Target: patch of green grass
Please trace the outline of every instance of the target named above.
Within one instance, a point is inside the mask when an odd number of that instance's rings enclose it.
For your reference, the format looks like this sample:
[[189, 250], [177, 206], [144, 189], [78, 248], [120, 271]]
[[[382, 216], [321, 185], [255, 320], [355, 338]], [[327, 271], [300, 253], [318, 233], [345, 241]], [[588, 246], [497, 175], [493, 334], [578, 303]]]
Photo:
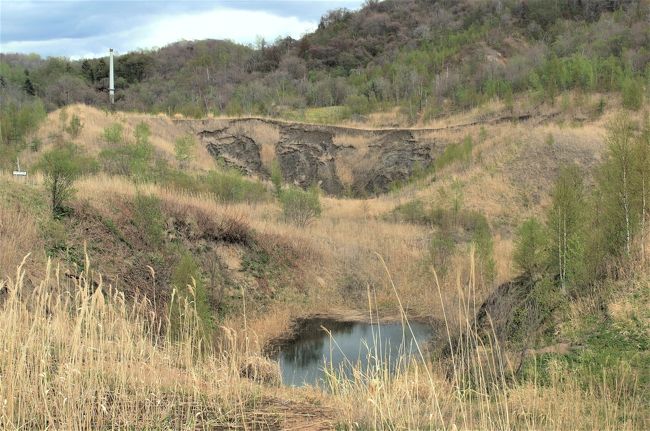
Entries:
[[269, 199], [270, 195], [266, 187], [260, 182], [248, 180], [240, 173], [233, 169], [227, 169], [220, 171], [212, 171], [201, 180], [207, 184], [208, 189], [219, 201], [228, 202], [261, 202]]
[[447, 166], [457, 162], [467, 165], [471, 162], [472, 151], [474, 147], [472, 138], [468, 134], [461, 143], [453, 143], [447, 146], [441, 155], [435, 160], [434, 165], [437, 170], [439, 170]]
[[398, 206], [391, 211], [386, 217], [389, 220], [418, 224], [428, 224], [431, 222], [430, 211], [427, 209], [422, 201], [417, 199]]
[[[641, 395], [646, 399], [650, 399], [650, 334], [618, 327], [611, 320], [593, 316], [585, 317], [586, 324], [583, 333], [578, 335], [582, 341], [580, 346], [568, 354], [547, 353], [534, 358], [527, 358], [522, 367], [521, 374], [522, 378], [531, 380], [536, 379], [541, 386], [551, 384], [553, 371], [559, 367], [570, 370], [572, 374], [578, 377], [580, 383], [586, 388], [595, 383], [600, 384], [606, 380], [609, 387], [618, 387], [622, 390], [631, 390], [641, 391]], [[628, 373], [628, 381], [621, 383], [621, 373]]]
[[28, 211], [38, 218], [49, 216], [49, 211], [48, 201], [42, 189], [25, 184], [21, 184], [15, 181], [4, 179], [0, 179], [0, 201], [6, 206], [17, 206]]
[[298, 111], [299, 110], [288, 111], [284, 113], [284, 117], [289, 120], [306, 122], [310, 123], [327, 124], [333, 124], [349, 118], [351, 113], [350, 109], [345, 106], [328, 106], [326, 107], [318, 107], [308, 108]]
[[202, 272], [200, 267], [190, 252], [186, 250], [178, 250], [180, 256], [172, 271], [171, 280], [171, 284], [176, 290], [176, 297], [174, 302], [171, 306], [170, 322], [172, 326], [172, 334], [177, 337], [182, 335], [178, 333], [183, 326], [182, 319], [186, 318], [183, 312], [185, 301], [188, 301], [189, 305], [195, 308], [200, 321], [201, 328], [207, 336], [213, 328], [213, 315], [204, 281]]
[[242, 269], [257, 278], [267, 277], [271, 259], [268, 253], [258, 247], [255, 247], [249, 252], [245, 254], [242, 260]]
[[155, 196], [138, 194], [134, 200], [134, 223], [142, 233], [145, 240], [151, 247], [158, 248], [162, 246], [164, 241], [164, 220], [162, 212], [160, 199]]
[[271, 199], [271, 194], [263, 183], [247, 178], [237, 170], [223, 167], [203, 175], [194, 175], [171, 168], [164, 162], [158, 162], [148, 177], [150, 181], [170, 187], [180, 191], [196, 193], [212, 194], [218, 202], [263, 202]]
[[101, 221], [108, 230], [112, 234], [122, 242], [126, 244], [129, 248], [133, 248], [132, 244], [128, 240], [119, 229], [113, 220], [108, 218], [102, 218]]

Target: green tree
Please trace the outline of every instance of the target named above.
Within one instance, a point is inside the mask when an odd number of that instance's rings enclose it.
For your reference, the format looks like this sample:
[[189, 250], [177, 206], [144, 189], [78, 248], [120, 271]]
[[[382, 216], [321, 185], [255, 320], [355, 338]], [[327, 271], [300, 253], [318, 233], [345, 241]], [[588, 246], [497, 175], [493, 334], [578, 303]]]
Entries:
[[121, 123], [114, 123], [106, 127], [103, 131], [102, 136], [106, 143], [115, 145], [120, 144], [124, 142], [124, 129]]
[[95, 68], [94, 71], [94, 75], [93, 75], [95, 80], [100, 80], [103, 78], [107, 78], [109, 73], [109, 67], [106, 62], [104, 58], [101, 58], [97, 63]]
[[638, 191], [640, 198], [640, 203], [639, 214], [640, 212], [641, 246], [642, 257], [645, 261], [646, 252], [645, 247], [645, 241], [647, 233], [647, 217], [649, 209], [648, 204], [650, 190], [650, 116], [646, 113], [643, 129], [638, 138], [634, 157], [635, 165], [634, 165]]
[[25, 136], [37, 129], [40, 123], [46, 116], [46, 112], [42, 102], [38, 99], [29, 102], [21, 103], [3, 100], [0, 104], [0, 145], [6, 145], [20, 143], [24, 140]]
[[644, 91], [643, 80], [636, 78], [627, 78], [623, 81], [621, 89], [623, 102], [624, 107], [631, 110], [638, 111], [643, 106]]
[[514, 261], [517, 268], [529, 276], [534, 277], [544, 272], [545, 261], [546, 257], [546, 237], [544, 227], [536, 218], [529, 218], [518, 229], [515, 242]]
[[550, 267], [558, 275], [562, 289], [566, 292], [568, 284], [574, 285], [579, 282], [584, 274], [584, 221], [585, 217], [584, 210], [585, 205], [584, 188], [581, 171], [576, 165], [562, 168], [553, 188], [552, 193], [552, 205], [548, 217], [547, 226], [551, 240], [551, 246], [549, 250]]
[[148, 244], [154, 247], [160, 247], [164, 241], [164, 219], [162, 211], [160, 199], [154, 195], [146, 195], [138, 193], [134, 200], [134, 215], [133, 219], [135, 224], [138, 228], [138, 231], [144, 234], [145, 239]]
[[600, 179], [600, 188], [604, 196], [606, 220], [609, 225], [608, 234], [610, 241], [610, 253], [616, 254], [622, 247], [628, 255], [631, 249], [632, 236], [637, 224], [639, 212], [634, 210], [638, 204], [638, 194], [634, 193], [635, 183], [637, 179], [635, 170], [636, 154], [634, 131], [631, 121], [623, 116], [619, 116], [608, 125], [608, 134], [606, 140], [608, 148]]
[[193, 156], [193, 151], [196, 144], [194, 137], [190, 135], [186, 135], [179, 138], [175, 141], [174, 147], [177, 161], [178, 161], [181, 168], [186, 169]]
[[72, 144], [64, 144], [44, 153], [36, 168], [41, 171], [45, 178], [45, 184], [50, 196], [51, 208], [54, 216], [58, 217], [66, 213], [65, 205], [66, 201], [72, 197], [74, 193], [74, 181], [82, 174], [96, 169], [93, 159], [80, 155], [80, 149], [76, 146]]
[[36, 92], [32, 82], [28, 75], [25, 79], [23, 86], [23, 90], [26, 94], [31, 96], [35, 96]]
[[145, 122], [140, 122], [135, 128], [134, 133], [134, 137], [137, 145], [149, 145], [149, 140], [151, 133], [149, 126]]
[[84, 125], [81, 121], [80, 117], [75, 114], [73, 114], [70, 120], [69, 124], [66, 128], [66, 130], [70, 136], [74, 139], [78, 137], [82, 130]]
[[95, 72], [90, 61], [88, 60], [84, 60], [81, 65], [81, 73], [88, 82], [93, 83], [95, 80]]

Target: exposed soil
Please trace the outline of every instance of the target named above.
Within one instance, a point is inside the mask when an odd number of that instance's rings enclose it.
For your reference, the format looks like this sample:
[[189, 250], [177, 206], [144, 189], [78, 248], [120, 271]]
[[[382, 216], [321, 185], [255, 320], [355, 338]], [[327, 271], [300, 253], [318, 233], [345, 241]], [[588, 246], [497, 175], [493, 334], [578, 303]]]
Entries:
[[[437, 131], [457, 129], [484, 124], [496, 124], [506, 122], [532, 121], [533, 115], [526, 114], [484, 118], [478, 121], [441, 128], [401, 128], [369, 129], [287, 122], [260, 118], [178, 120], [178, 124], [189, 128], [214, 157], [246, 174], [268, 179], [270, 167], [264, 164], [263, 145], [269, 145], [282, 171], [285, 181], [305, 188], [317, 183], [327, 194], [339, 195], [352, 193], [359, 196], [387, 192], [394, 183], [406, 181], [416, 169], [425, 169], [431, 165], [449, 142], [441, 138], [432, 138]], [[261, 142], [258, 131], [260, 124], [274, 132], [270, 142]], [[534, 116], [536, 122], [544, 122], [553, 117], [553, 113], [546, 116]]]

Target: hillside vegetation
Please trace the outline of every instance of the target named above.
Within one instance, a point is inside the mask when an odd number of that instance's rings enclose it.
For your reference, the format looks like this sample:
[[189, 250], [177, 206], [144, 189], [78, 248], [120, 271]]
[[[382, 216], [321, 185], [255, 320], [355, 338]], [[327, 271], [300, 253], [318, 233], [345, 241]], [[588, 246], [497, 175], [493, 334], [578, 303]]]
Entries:
[[[114, 110], [105, 106], [105, 60], [74, 60], [1, 55], [0, 240], [0, 429], [646, 429], [650, 428], [650, 283], [648, 219], [650, 215], [649, 8], [647, 1], [368, 1], [357, 13], [338, 9], [324, 16], [318, 29], [302, 38], [249, 47], [221, 41], [183, 42], [152, 51], [130, 53], [119, 56], [120, 96]], [[324, 389], [283, 387], [273, 348], [293, 335], [298, 321], [313, 316], [358, 320], [416, 321], [433, 328], [434, 339], [418, 348], [417, 360], [401, 363], [393, 376], [384, 362], [347, 380], [331, 374]], [[29, 176], [10, 176], [16, 157]]]
[[[289, 38], [270, 42], [260, 40], [252, 47], [216, 40], [181, 42], [155, 50], [121, 53], [116, 64], [118, 109], [203, 116], [210, 113], [236, 115], [244, 113], [333, 122], [399, 105], [404, 121], [430, 120], [447, 111], [475, 107], [496, 98], [512, 105], [517, 94], [528, 93], [533, 104], [551, 103], [560, 92], [571, 89], [587, 92], [622, 92], [627, 106], [638, 108], [650, 76], [650, 53], [649, 6], [647, 0], [599, 1], [509, 0], [471, 1], [424, 0], [368, 1], [360, 11], [334, 10], [323, 16], [316, 31], [297, 40]], [[16, 100], [37, 96], [48, 110], [77, 102], [106, 107], [108, 73], [107, 58], [72, 61], [67, 59], [5, 54], [0, 59], [3, 95]]]
[[[21, 160], [31, 174], [26, 181], [2, 179], [2, 270], [9, 299], [2, 305], [8, 328], [29, 326], [42, 335], [55, 330], [29, 301], [64, 301], [52, 309], [62, 326], [97, 318], [102, 326], [135, 325], [124, 341], [103, 345], [114, 336], [87, 331], [55, 345], [102, 351], [92, 369], [64, 349], [54, 356], [37, 360], [84, 368], [97, 391], [93, 394], [74, 394], [59, 383], [64, 368], [53, 368], [52, 377], [16, 397], [13, 387], [3, 386], [5, 398], [19, 400], [2, 416], [4, 424], [85, 428], [111, 424], [158, 427], [224, 426], [230, 424], [283, 428], [311, 417], [322, 429], [364, 423], [371, 427], [459, 426], [465, 428], [537, 427], [638, 429], [647, 424], [648, 306], [643, 165], [629, 165], [630, 252], [622, 205], [618, 205], [620, 149], [628, 149], [637, 161], [647, 145], [647, 121], [642, 114], [623, 121], [617, 106], [595, 119], [576, 123], [571, 109], [553, 121], [475, 122], [470, 111], [445, 120], [467, 126], [418, 131], [448, 142], [437, 154], [431, 167], [417, 172], [390, 192], [363, 199], [328, 197], [316, 189], [305, 191], [285, 182], [274, 150], [266, 151], [269, 177], [247, 177], [211, 154], [197, 133], [209, 122], [171, 119], [164, 116], [103, 112], [79, 104], [51, 114], [33, 136], [41, 145], [23, 152]], [[423, 363], [394, 378], [375, 376], [382, 389], [368, 387], [363, 380], [333, 382], [335, 395], [275, 387], [274, 366], [263, 357], [271, 341], [288, 333], [293, 319], [312, 314], [343, 314], [367, 309], [370, 292], [372, 309], [385, 316], [400, 315], [432, 323], [441, 337]], [[5, 364], [12, 364], [15, 381], [28, 382], [28, 374], [40, 372], [31, 358], [18, 359], [19, 351], [7, 346]], [[253, 137], [274, 140], [267, 123], [218, 120]], [[109, 351], [137, 340], [152, 352], [116, 357]], [[53, 201], [53, 171], [72, 181], [60, 201]], [[29, 403], [47, 403], [50, 412], [35, 418], [27, 413]], [[56, 393], [94, 410], [57, 405]], [[157, 354], [166, 363], [156, 368], [175, 380], [148, 372]], [[476, 384], [487, 398], [462, 395]], [[83, 304], [92, 304], [92, 314], [74, 315]], [[79, 292], [71, 304], [56, 292]], [[568, 399], [577, 400], [574, 410], [558, 410]], [[558, 225], [567, 231], [557, 240], [558, 217], [571, 216]], [[154, 380], [134, 380], [132, 373], [148, 373]], [[106, 311], [97, 308], [97, 298], [109, 298]], [[43, 391], [54, 394], [52, 400], [34, 397]], [[135, 308], [125, 315], [119, 300]], [[127, 415], [123, 406], [129, 399], [134, 402]], [[49, 338], [29, 342], [53, 345]], [[111, 378], [105, 369], [123, 370]], [[123, 393], [123, 402], [110, 394]], [[157, 401], [143, 395], [153, 391]]]

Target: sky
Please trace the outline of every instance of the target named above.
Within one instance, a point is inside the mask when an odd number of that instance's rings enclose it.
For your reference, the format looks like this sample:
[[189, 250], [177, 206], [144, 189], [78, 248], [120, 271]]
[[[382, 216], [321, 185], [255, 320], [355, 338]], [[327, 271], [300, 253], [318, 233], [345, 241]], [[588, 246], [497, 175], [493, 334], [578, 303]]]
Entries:
[[338, 8], [359, 9], [363, 0], [177, 0], [173, 1], [151, 0], [0, 0], [0, 53], [36, 53], [42, 56], [64, 56], [73, 59], [106, 56], [109, 48], [114, 48], [118, 53], [160, 47], [181, 40], [216, 39], [228, 39], [245, 44], [254, 43], [258, 35], [272, 42], [278, 37], [290, 36], [296, 38], [315, 29], [321, 16], [329, 10]]

